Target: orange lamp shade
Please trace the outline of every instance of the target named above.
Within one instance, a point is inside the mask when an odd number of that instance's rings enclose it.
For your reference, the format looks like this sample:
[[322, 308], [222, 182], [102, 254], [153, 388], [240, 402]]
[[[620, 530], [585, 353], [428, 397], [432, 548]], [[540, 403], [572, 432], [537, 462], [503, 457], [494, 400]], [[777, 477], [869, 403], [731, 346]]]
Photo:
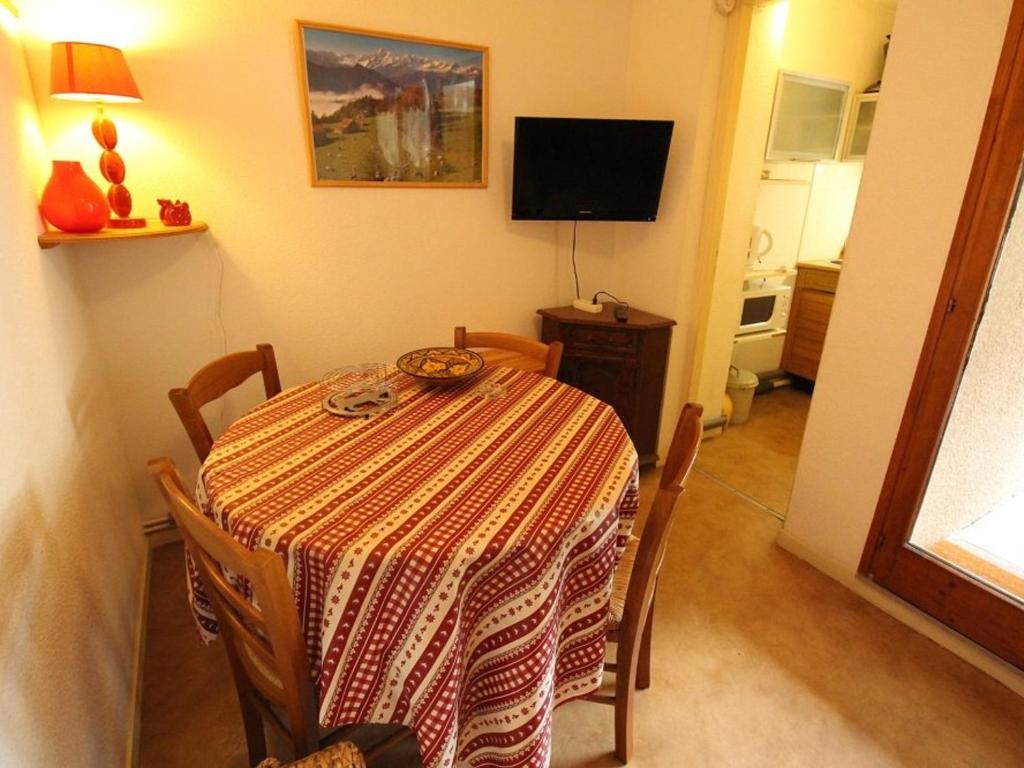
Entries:
[[74, 42], [56, 42], [51, 45], [51, 96], [62, 99], [103, 102], [141, 102], [142, 97], [120, 49], [98, 44]]

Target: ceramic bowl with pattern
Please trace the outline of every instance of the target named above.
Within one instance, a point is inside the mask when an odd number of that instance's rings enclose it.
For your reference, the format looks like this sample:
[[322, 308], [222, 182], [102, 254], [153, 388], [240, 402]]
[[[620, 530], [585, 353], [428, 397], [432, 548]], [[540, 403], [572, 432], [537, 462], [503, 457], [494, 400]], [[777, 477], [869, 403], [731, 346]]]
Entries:
[[408, 352], [399, 357], [395, 364], [401, 371], [424, 383], [435, 385], [451, 385], [467, 381], [481, 372], [484, 367], [484, 360], [479, 354], [470, 350], [451, 347], [431, 347]]

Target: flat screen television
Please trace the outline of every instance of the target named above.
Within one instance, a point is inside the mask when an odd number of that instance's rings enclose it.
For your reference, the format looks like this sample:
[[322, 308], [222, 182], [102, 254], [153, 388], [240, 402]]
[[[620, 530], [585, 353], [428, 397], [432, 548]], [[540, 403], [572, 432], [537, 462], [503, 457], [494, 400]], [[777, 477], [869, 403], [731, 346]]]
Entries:
[[655, 221], [657, 214], [674, 121], [521, 117], [516, 117], [512, 209], [512, 219], [562, 220]]

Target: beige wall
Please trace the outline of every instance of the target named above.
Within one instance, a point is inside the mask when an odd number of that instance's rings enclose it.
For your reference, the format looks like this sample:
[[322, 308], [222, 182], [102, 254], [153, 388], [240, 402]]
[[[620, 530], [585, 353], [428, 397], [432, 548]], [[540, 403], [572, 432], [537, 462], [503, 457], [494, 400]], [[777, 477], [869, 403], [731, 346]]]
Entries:
[[86, 314], [75, 288], [71, 252], [41, 252], [35, 241], [39, 225], [35, 202], [46, 172], [37, 119], [21, 47], [7, 11], [0, 6], [0, 161], [5, 180], [0, 186], [0, 265], [0, 347], [5, 353], [0, 380], [0, 632], [0, 766], [122, 765], [133, 714], [130, 704], [144, 546], [135, 514], [136, 500], [115, 429], [110, 399], [90, 338]]
[[[240, 0], [203, 3], [91, 2], [92, 16], [110, 21], [123, 12], [131, 24], [96, 31], [103, 39], [123, 45], [146, 102], [110, 110], [121, 130], [129, 184], [141, 213], [153, 215], [155, 196], [185, 197], [211, 233], [143, 244], [82, 247], [75, 251], [76, 282], [88, 306], [103, 350], [146, 519], [165, 515], [144, 471], [144, 458], [168, 453], [193, 473], [197, 464], [164, 394], [224, 348], [218, 316], [222, 317], [229, 349], [274, 342], [285, 386], [297, 384], [340, 364], [395, 357], [411, 347], [446, 342], [457, 324], [531, 334], [537, 331], [536, 308], [567, 303], [573, 296], [568, 254], [572, 224], [509, 221], [514, 115], [639, 116], [678, 120], [661, 216], [655, 225], [582, 224], [578, 254], [584, 293], [606, 289], [644, 308], [673, 315], [693, 312], [687, 299], [698, 227], [691, 225], [710, 129], [699, 114], [707, 102], [707, 79], [717, 76], [722, 19], [705, 0], [527, 0], [511, 3], [460, 0], [432, 5], [428, 14], [417, 1], [340, 4], [324, 0], [254, 5]], [[434, 190], [311, 188], [308, 181], [295, 45], [295, 17], [488, 45], [491, 53], [490, 186], [485, 190]], [[76, 6], [59, 0], [39, 0], [26, 10], [30, 62], [47, 140], [53, 152], [76, 158], [96, 155], [87, 128], [89, 108], [46, 98], [49, 41], [62, 35]], [[681, 316], [672, 363], [681, 372], [692, 337], [690, 318]], [[666, 419], [675, 419], [685, 380], [681, 373], [671, 387]], [[237, 413], [245, 397], [230, 402], [225, 421]], [[90, 30], [89, 20], [74, 19], [80, 38]], [[223, 261], [223, 296], [217, 298]]]
[[788, 0], [789, 5], [781, 63], [783, 68], [817, 76], [845, 81], [851, 83], [851, 95], [861, 93], [881, 77], [885, 36], [891, 31], [897, 3], [886, 0]]
[[726, 18], [715, 12], [713, 3], [697, 0], [634, 0], [630, 31], [626, 91], [627, 114], [661, 117], [675, 120], [672, 145], [658, 219], [655, 224], [627, 223], [615, 224], [615, 268], [612, 291], [637, 306], [675, 319], [660, 433], [660, 455], [664, 457], [687, 392], [696, 340], [699, 260], [698, 248], [717, 104], [719, 77], [726, 30]]
[[[802, 446], [790, 508], [780, 542], [893, 611], [896, 601], [878, 593], [854, 578], [894, 443], [960, 207], [1008, 17], [1010, 0], [965, 3], [955, 0], [899, 0], [885, 80], [848, 246], [850, 257], [838, 291]], [[918, 622], [918, 626], [943, 643], [956, 644], [952, 634]], [[959, 651], [987, 663], [978, 653], [959, 647]]]

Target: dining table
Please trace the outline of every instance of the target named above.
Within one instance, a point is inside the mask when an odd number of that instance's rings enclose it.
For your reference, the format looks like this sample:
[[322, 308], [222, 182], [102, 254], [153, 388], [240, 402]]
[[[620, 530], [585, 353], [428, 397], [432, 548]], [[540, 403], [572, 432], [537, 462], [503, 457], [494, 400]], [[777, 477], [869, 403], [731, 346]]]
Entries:
[[[385, 374], [398, 404], [372, 419], [331, 414], [323, 405], [337, 378], [294, 386], [252, 409], [222, 432], [201, 468], [195, 494], [201, 511], [246, 548], [270, 548], [284, 559], [315, 680], [321, 724], [326, 727], [358, 722], [399, 723], [415, 728], [426, 768], [544, 766], [551, 760], [553, 710], [600, 688], [612, 578], [638, 510], [638, 456], [612, 407], [571, 386], [530, 371], [490, 365], [470, 380], [447, 386], [431, 385], [390, 367]], [[216, 616], [193, 569], [189, 578], [190, 603], [204, 641], [217, 635]]]

